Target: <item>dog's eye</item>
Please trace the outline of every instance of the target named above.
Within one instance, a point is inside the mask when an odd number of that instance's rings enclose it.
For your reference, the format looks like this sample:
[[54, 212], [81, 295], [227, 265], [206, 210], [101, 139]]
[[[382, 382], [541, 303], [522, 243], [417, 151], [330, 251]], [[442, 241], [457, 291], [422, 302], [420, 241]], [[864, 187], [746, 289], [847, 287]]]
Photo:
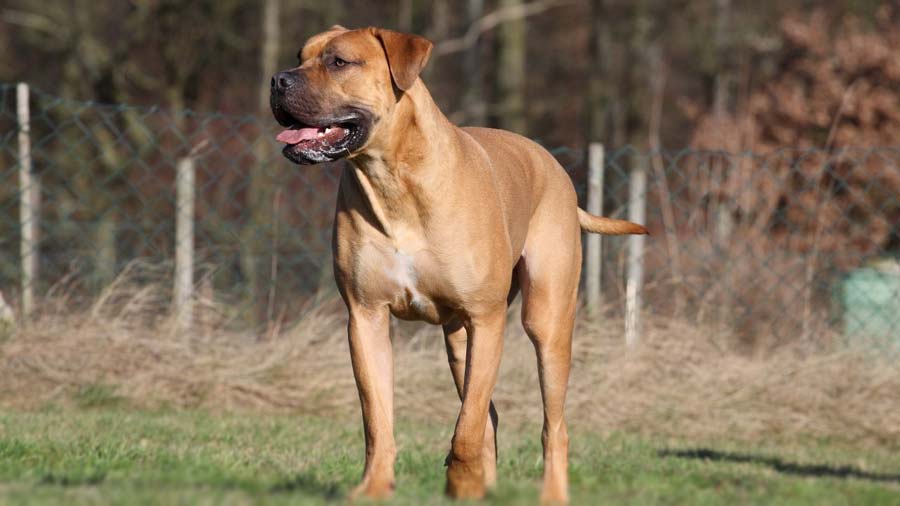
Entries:
[[334, 57], [332, 61], [332, 66], [339, 68], [346, 66], [348, 62], [338, 57]]

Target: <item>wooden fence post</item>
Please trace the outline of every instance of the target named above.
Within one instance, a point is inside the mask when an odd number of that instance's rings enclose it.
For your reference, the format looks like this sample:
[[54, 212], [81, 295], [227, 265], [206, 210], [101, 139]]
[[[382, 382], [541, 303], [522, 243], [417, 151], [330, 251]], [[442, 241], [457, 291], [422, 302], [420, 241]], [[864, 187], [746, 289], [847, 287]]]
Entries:
[[[642, 304], [643, 268], [644, 247], [645, 235], [634, 235], [629, 237], [629, 244], [626, 289], [626, 315], [625, 336], [626, 346], [633, 347], [639, 343], [640, 337], [640, 315]], [[637, 155], [629, 179], [629, 220], [636, 223], [644, 224], [646, 212], [646, 161]]]
[[18, 135], [20, 210], [21, 241], [20, 246], [22, 277], [21, 282], [22, 296], [21, 301], [23, 318], [29, 316], [34, 308], [34, 298], [35, 286], [38, 274], [38, 222], [40, 199], [40, 189], [39, 182], [33, 171], [30, 137], [30, 129], [29, 86], [25, 83], [18, 83], [17, 88], [17, 116], [19, 128]]
[[[602, 236], [598, 234], [586, 234], [586, 302], [589, 316], [598, 316], [602, 303]], [[587, 212], [596, 215], [603, 215], [604, 169], [604, 146], [600, 143], [589, 144], [588, 163]]]
[[195, 164], [194, 157], [190, 155], [178, 160], [176, 166], [176, 227], [174, 297], [175, 308], [179, 330], [188, 330], [192, 325], [193, 309], [194, 233], [195, 199]]
[[2, 291], [0, 291], [0, 339], [2, 339], [7, 329], [14, 326], [16, 322], [14, 313], [12, 309], [5, 300]]

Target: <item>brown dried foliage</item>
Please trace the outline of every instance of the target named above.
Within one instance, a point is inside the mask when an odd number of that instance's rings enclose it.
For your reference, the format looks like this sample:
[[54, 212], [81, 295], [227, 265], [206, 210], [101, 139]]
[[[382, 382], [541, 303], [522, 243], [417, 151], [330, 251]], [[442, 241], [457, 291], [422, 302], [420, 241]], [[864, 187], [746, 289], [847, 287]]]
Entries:
[[[330, 300], [309, 308], [294, 324], [261, 340], [253, 333], [235, 331], [225, 316], [229, 309], [209, 300], [198, 300], [198, 327], [190, 333], [176, 333], [167, 314], [168, 285], [138, 285], [122, 279], [107, 291], [89, 311], [69, 314], [64, 297], [45, 301], [39, 318], [0, 344], [0, 407], [34, 409], [50, 404], [70, 404], [78, 393], [99, 385], [134, 407], [168, 406], [220, 410], [305, 413], [358, 417], [358, 400], [351, 372], [345, 334], [345, 314], [339, 303]], [[849, 350], [816, 351], [798, 346], [783, 348], [761, 360], [735, 352], [735, 337], [725, 330], [709, 326], [700, 327], [674, 319], [656, 318], [648, 320], [640, 347], [629, 351], [624, 348], [621, 325], [612, 321], [599, 325], [581, 322], [577, 328], [568, 410], [572, 424], [603, 432], [622, 430], [676, 438], [715, 437], [752, 440], [757, 438], [826, 437], [861, 445], [895, 445], [900, 437], [900, 370], [888, 359]], [[444, 423], [451, 428], [459, 405], [450, 377], [439, 329], [430, 326], [395, 338], [397, 416]], [[541, 405], [533, 350], [512, 311], [495, 399], [503, 425], [537, 424], [541, 419]]]
[[900, 100], [897, 95], [900, 79], [900, 10], [886, 6], [879, 10], [873, 27], [852, 16], [834, 20], [823, 9], [806, 16], [795, 15], [785, 18], [781, 24], [782, 43], [773, 74], [755, 76], [756, 86], [745, 99], [739, 115], [723, 118], [708, 114], [703, 117], [694, 138], [694, 145], [699, 148], [765, 152], [785, 147], [809, 148], [893, 146], [900, 137]]
[[698, 122], [690, 145], [698, 150], [670, 161], [669, 186], [680, 190], [670, 205], [686, 209], [686, 219], [677, 225], [685, 248], [683, 281], [671, 286], [697, 306], [705, 301], [722, 309], [716, 320], [736, 330], [751, 350], [763, 351], [798, 339], [829, 346], [829, 327], [836, 328], [842, 319], [834, 300], [842, 274], [900, 248], [900, 93], [900, 9], [884, 6], [869, 24], [851, 16], [837, 17], [824, 10], [790, 16], [781, 23], [781, 46], [762, 60], [776, 62], [769, 70], [757, 65], [734, 112], [717, 116], [713, 110], [699, 115], [696, 104], [684, 107]]
[[788, 16], [781, 24], [782, 45], [772, 75], [757, 75], [748, 96], [742, 98], [737, 114], [718, 117], [711, 112], [699, 118], [691, 146], [701, 149], [766, 154], [765, 158], [720, 165], [722, 184], [717, 197], [728, 201], [739, 224], [756, 232], [752, 239], [768, 236], [783, 240], [790, 251], [830, 255], [832, 264], [844, 269], [859, 265], [860, 261], [896, 241], [900, 219], [900, 174], [897, 149], [900, 137], [900, 22], [900, 9], [883, 6], [870, 26], [851, 15], [837, 20], [822, 10], [803, 16]]

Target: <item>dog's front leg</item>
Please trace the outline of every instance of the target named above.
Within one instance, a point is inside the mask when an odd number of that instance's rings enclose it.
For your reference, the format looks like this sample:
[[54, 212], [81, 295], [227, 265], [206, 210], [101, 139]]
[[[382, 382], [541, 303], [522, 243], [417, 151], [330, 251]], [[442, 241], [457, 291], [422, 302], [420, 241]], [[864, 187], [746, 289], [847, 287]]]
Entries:
[[456, 498], [481, 498], [485, 494], [486, 480], [483, 458], [485, 430], [492, 394], [496, 381], [502, 348], [502, 342], [506, 319], [506, 304], [483, 316], [473, 318], [466, 326], [468, 337], [464, 387], [462, 406], [453, 438], [447, 472], [447, 494]]
[[396, 451], [393, 430], [393, 362], [389, 326], [390, 316], [387, 307], [371, 309], [350, 306], [350, 316], [348, 330], [352, 365], [361, 403], [364, 426], [366, 451], [365, 467], [362, 482], [352, 493], [353, 497], [385, 498], [391, 495], [395, 486], [394, 466]]

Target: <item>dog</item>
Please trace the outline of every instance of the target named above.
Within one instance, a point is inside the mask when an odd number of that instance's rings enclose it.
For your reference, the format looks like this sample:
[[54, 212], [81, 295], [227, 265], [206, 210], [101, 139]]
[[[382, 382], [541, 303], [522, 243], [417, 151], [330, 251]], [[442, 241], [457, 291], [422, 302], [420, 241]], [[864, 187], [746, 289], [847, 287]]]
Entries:
[[453, 498], [481, 498], [496, 481], [496, 435], [498, 416], [491, 400], [499, 366], [508, 306], [520, 291], [523, 297], [521, 321], [536, 350], [544, 412], [542, 436], [544, 465], [542, 501], [561, 503], [568, 502], [568, 439], [564, 411], [581, 262], [581, 231], [614, 235], [648, 233], [642, 225], [591, 215], [578, 208], [575, 190], [564, 168], [544, 149], [525, 137], [499, 129], [455, 127], [441, 112], [419, 76], [429, 58], [433, 43], [420, 36], [378, 28], [350, 29], [336, 26], [309, 39], [300, 51], [298, 66], [275, 74], [271, 81], [271, 108], [276, 121], [286, 129], [277, 135], [287, 159], [301, 165], [348, 159], [340, 178], [333, 234], [334, 273], [340, 293], [348, 309], [350, 356], [361, 403], [365, 437], [365, 466], [362, 481], [351, 495], [378, 498], [390, 496], [395, 486], [394, 461], [393, 365], [389, 324], [391, 315], [406, 320], [419, 320], [442, 326], [452, 375], [462, 404], [446, 464], [446, 493]]

